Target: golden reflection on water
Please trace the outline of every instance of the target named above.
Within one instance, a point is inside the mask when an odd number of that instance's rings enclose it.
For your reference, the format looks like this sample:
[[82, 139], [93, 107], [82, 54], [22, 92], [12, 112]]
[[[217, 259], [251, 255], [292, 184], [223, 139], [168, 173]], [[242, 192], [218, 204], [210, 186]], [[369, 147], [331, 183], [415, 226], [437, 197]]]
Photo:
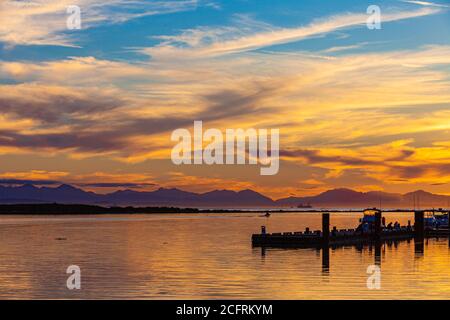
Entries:
[[[238, 214], [123, 215], [58, 217], [54, 216], [1, 216], [0, 224], [0, 298], [70, 298], [179, 299], [237, 298], [258, 299], [403, 299], [450, 298], [450, 251], [447, 239], [427, 239], [422, 250], [413, 241], [384, 244], [381, 248], [369, 247], [343, 247], [329, 250], [327, 265], [326, 252], [313, 249], [270, 249], [252, 248], [250, 238], [252, 233], [258, 233], [261, 225], [266, 225], [269, 232], [302, 230], [307, 226], [313, 230], [321, 227], [320, 214], [302, 213], [273, 214], [269, 219], [252, 213]], [[355, 227], [361, 214], [353, 213], [337, 213], [331, 215], [331, 224], [341, 228]], [[66, 267], [77, 264], [81, 269], [81, 290], [67, 290], [66, 285]], [[367, 267], [374, 264], [381, 265], [381, 290], [367, 290]], [[411, 213], [386, 213], [386, 220], [405, 223], [413, 218]]]

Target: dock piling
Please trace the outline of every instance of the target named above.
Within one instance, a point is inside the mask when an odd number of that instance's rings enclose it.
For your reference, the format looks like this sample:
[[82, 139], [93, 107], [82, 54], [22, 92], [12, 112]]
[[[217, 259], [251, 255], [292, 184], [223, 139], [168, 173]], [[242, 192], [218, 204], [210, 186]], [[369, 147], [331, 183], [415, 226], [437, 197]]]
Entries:
[[423, 240], [424, 236], [424, 211], [415, 211], [415, 220], [414, 224], [415, 238], [418, 240]]
[[375, 214], [375, 237], [378, 239], [380, 239], [381, 233], [381, 228], [382, 214], [380, 210], [377, 210]]
[[329, 242], [329, 238], [330, 230], [329, 225], [330, 227], [330, 214], [328, 213], [323, 213], [322, 216], [322, 231], [323, 241], [323, 245], [328, 246]]

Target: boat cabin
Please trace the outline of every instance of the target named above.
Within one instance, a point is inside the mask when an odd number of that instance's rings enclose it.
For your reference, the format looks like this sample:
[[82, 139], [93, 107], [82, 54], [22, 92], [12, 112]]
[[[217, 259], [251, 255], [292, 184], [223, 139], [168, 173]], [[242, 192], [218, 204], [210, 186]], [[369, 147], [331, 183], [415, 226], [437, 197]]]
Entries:
[[377, 212], [382, 212], [378, 209], [374, 208], [369, 208], [371, 209], [365, 209], [363, 212], [363, 218], [360, 219], [360, 223], [364, 223], [373, 224], [375, 223], [375, 217]]

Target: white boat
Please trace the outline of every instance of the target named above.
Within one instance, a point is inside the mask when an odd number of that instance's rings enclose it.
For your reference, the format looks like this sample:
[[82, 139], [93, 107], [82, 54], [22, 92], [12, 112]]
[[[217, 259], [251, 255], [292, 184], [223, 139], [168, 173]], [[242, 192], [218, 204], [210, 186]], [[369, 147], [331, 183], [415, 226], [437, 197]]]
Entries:
[[435, 209], [431, 210], [428, 210], [424, 212], [424, 219], [425, 227], [436, 229], [448, 228], [449, 223], [448, 218], [449, 220], [449, 212], [442, 209], [434, 210]]

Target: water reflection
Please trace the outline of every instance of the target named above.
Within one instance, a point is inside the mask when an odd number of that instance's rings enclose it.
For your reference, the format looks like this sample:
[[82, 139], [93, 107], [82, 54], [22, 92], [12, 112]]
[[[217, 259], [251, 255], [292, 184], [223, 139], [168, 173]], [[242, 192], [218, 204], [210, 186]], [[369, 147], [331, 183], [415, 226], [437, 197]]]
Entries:
[[328, 275], [330, 271], [330, 259], [329, 255], [330, 251], [330, 247], [328, 246], [326, 246], [322, 248], [322, 274], [324, 275]]
[[414, 247], [415, 257], [418, 259], [423, 257], [424, 251], [424, 243], [425, 245], [424, 239], [414, 239]]
[[375, 248], [375, 259], [374, 264], [381, 267], [381, 246], [382, 246], [381, 242], [376, 242], [374, 246]]
[[[386, 247], [392, 250], [392, 247], [396, 251], [398, 250], [400, 242], [404, 242], [409, 245], [412, 240], [408, 239], [406, 240], [398, 240], [378, 241], [374, 243], [370, 244], [357, 244], [349, 246], [341, 246], [335, 247], [331, 246], [324, 246], [320, 249], [316, 249], [316, 253], [321, 256], [322, 268], [322, 275], [329, 275], [330, 271], [330, 250], [336, 250], [340, 248], [350, 247], [355, 249], [357, 253], [362, 254], [366, 248], [369, 254], [374, 254], [374, 265], [381, 267], [382, 259], [385, 255], [386, 251]], [[422, 240], [419, 242], [415, 241], [414, 251], [417, 257], [422, 257], [424, 252], [424, 244], [428, 245], [428, 240], [424, 241]], [[267, 251], [271, 249], [263, 246], [260, 247], [262, 260], [266, 257]], [[303, 250], [309, 250], [307, 249], [298, 248], [292, 247], [287, 247], [278, 250], [296, 250], [294, 251]], [[450, 237], [448, 241], [450, 246]]]
[[[447, 239], [431, 239], [421, 244], [411, 241], [394, 242], [378, 245], [317, 249], [276, 249], [252, 248], [250, 238], [252, 233], [259, 232], [261, 224], [266, 224], [270, 232], [303, 230], [307, 225], [313, 230], [321, 228], [321, 215], [303, 213], [299, 214], [273, 214], [269, 219], [260, 217], [256, 214], [205, 214], [61, 217], [0, 217], [0, 298], [71, 298], [206, 299], [210, 298], [227, 299], [239, 298], [254, 299], [309, 299], [450, 298], [450, 252]], [[82, 290], [70, 291], [65, 287], [67, 265], [80, 265], [82, 276]], [[373, 264], [382, 265], [382, 290], [367, 290], [367, 267]], [[340, 228], [353, 228], [361, 214], [344, 213], [331, 215], [331, 224]], [[385, 214], [386, 219], [406, 223], [411, 216], [403, 213]]]

